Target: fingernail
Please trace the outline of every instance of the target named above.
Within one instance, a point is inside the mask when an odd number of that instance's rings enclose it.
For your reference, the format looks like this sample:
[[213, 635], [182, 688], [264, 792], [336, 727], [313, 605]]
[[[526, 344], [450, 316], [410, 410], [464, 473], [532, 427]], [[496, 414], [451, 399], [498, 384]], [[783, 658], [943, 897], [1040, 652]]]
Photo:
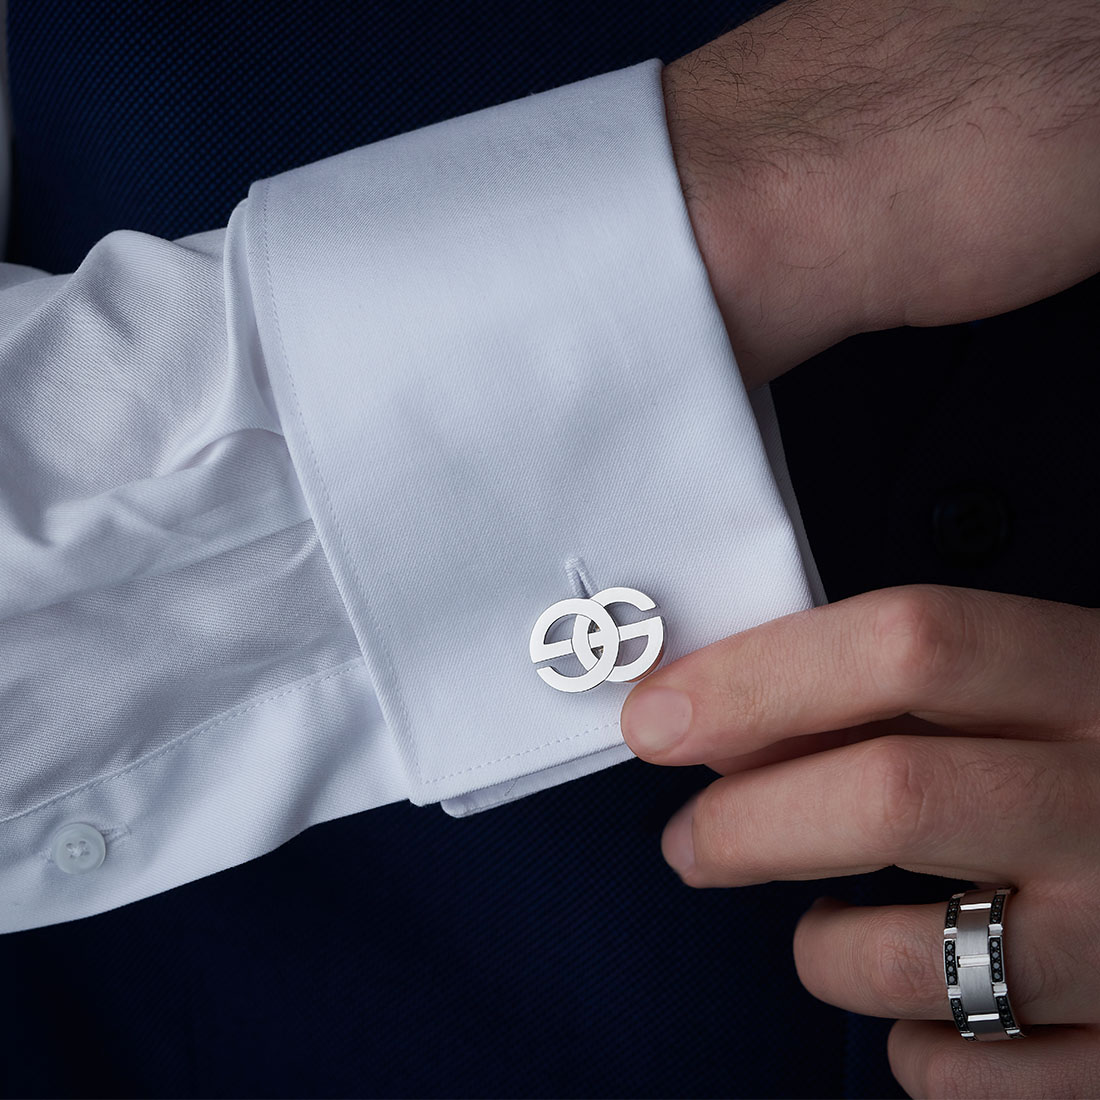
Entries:
[[844, 908], [846, 904], [841, 900], [828, 895], [823, 895], [816, 898], [810, 906], [805, 911], [804, 915], [822, 910]]
[[651, 687], [631, 696], [624, 708], [621, 718], [624, 737], [635, 751], [641, 755], [670, 749], [686, 735], [692, 721], [692, 706], [690, 698], [682, 691], [664, 687]]
[[662, 853], [668, 864], [679, 874], [683, 876], [692, 869], [695, 863], [693, 832], [693, 817], [698, 795], [695, 795], [670, 819], [665, 828], [662, 838]]

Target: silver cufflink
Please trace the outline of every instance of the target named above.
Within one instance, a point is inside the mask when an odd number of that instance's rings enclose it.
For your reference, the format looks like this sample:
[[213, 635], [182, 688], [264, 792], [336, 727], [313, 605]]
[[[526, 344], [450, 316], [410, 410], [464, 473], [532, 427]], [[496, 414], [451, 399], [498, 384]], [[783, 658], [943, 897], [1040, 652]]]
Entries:
[[[566, 692], [586, 691], [606, 681], [629, 682], [641, 679], [659, 663], [664, 650], [665, 632], [663, 619], [658, 613], [620, 627], [607, 609], [612, 604], [626, 603], [643, 612], [655, 610], [657, 604], [638, 589], [620, 586], [603, 590], [588, 598], [574, 597], [561, 600], [547, 608], [537, 619], [530, 636], [530, 656], [538, 675], [553, 688]], [[642, 637], [646, 639], [643, 651], [638, 657], [622, 665], [617, 664], [622, 641]], [[571, 654], [578, 658], [585, 671], [577, 676], [564, 675], [547, 663]], [[552, 627], [561, 619], [575, 617], [570, 638], [551, 642], [547, 640]]]

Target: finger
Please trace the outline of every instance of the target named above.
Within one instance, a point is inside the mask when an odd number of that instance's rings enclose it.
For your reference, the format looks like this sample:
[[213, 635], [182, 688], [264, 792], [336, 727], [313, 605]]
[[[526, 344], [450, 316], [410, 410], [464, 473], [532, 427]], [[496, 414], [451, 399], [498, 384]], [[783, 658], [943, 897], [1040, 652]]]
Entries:
[[1094, 858], [1100, 801], [1096, 745], [962, 738], [900, 737], [880, 738], [726, 776], [701, 791], [668, 822], [662, 841], [665, 858], [691, 886], [735, 886], [781, 879], [804, 879], [858, 873], [894, 864], [913, 870], [971, 880], [997, 878], [1007, 882], [1070, 879]]
[[624, 737], [635, 754], [664, 765], [707, 762], [758, 750], [779, 740], [860, 725], [908, 713], [964, 731], [1039, 738], [1088, 736], [1100, 707], [1100, 614], [1090, 609], [993, 593], [933, 586], [913, 586], [872, 592], [770, 622], [689, 654], [646, 679], [626, 698], [620, 718]]
[[1095, 1027], [1040, 1029], [1028, 1034], [1026, 1038], [994, 1043], [963, 1041], [953, 1025], [901, 1019], [890, 1032], [888, 1048], [891, 1069], [900, 1084], [913, 1097], [957, 1097], [1007, 1099], [1043, 1097], [1095, 1097], [1100, 1095], [1100, 1030]]
[[902, 715], [893, 719], [842, 729], [790, 737], [753, 751], [716, 760], [707, 760], [707, 766], [722, 775], [753, 769], [837, 747], [854, 744], [879, 737], [905, 733], [924, 736], [949, 737], [958, 736], [955, 732], [908, 715]]
[[[794, 935], [794, 957], [800, 980], [819, 999], [860, 1014], [905, 1019], [950, 1019], [943, 956], [943, 934], [946, 900], [941, 904], [916, 906], [852, 907], [830, 899], [811, 908], [800, 921]], [[1031, 1025], [1100, 1023], [1100, 1001], [1095, 988], [1100, 956], [1092, 946], [1098, 930], [1096, 921], [1075, 905], [1059, 904], [1054, 896], [1024, 889], [1012, 897], [1006, 912], [1002, 942], [1005, 978], [1016, 1019], [1025, 1030]]]

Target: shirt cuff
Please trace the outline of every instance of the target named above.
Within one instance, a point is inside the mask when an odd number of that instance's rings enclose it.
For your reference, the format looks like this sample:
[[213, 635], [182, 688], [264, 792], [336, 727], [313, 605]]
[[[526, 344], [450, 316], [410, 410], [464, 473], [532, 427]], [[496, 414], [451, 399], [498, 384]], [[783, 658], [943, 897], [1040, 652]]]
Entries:
[[301, 483], [403, 768], [409, 799], [462, 816], [629, 757], [617, 720], [629, 684], [607, 682], [584, 693], [560, 694], [541, 680], [527, 650], [532, 627], [542, 610], [561, 599], [625, 584], [654, 598], [666, 625], [665, 661], [756, 624], [813, 604], [795, 532], [774, 478], [689, 224], [665, 124], [659, 61], [655, 60], [386, 140], [255, 184], [247, 205], [247, 268], [273, 394]]

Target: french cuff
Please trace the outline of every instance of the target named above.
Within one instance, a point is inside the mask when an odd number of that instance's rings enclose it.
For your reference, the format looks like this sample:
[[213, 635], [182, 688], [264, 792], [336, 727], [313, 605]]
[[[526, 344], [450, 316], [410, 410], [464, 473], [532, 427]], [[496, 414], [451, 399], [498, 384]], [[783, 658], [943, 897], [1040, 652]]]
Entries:
[[532, 626], [551, 603], [616, 585], [637, 588], [655, 600], [666, 627], [666, 661], [742, 629], [813, 604], [797, 538], [773, 474], [691, 231], [665, 124], [659, 61], [652, 61], [408, 133], [254, 184], [247, 205], [246, 243], [250, 283], [273, 394], [301, 483], [405, 772], [408, 798], [461, 816], [628, 758], [617, 719], [630, 684], [609, 682], [579, 694], [557, 692], [540, 678], [528, 652]]

